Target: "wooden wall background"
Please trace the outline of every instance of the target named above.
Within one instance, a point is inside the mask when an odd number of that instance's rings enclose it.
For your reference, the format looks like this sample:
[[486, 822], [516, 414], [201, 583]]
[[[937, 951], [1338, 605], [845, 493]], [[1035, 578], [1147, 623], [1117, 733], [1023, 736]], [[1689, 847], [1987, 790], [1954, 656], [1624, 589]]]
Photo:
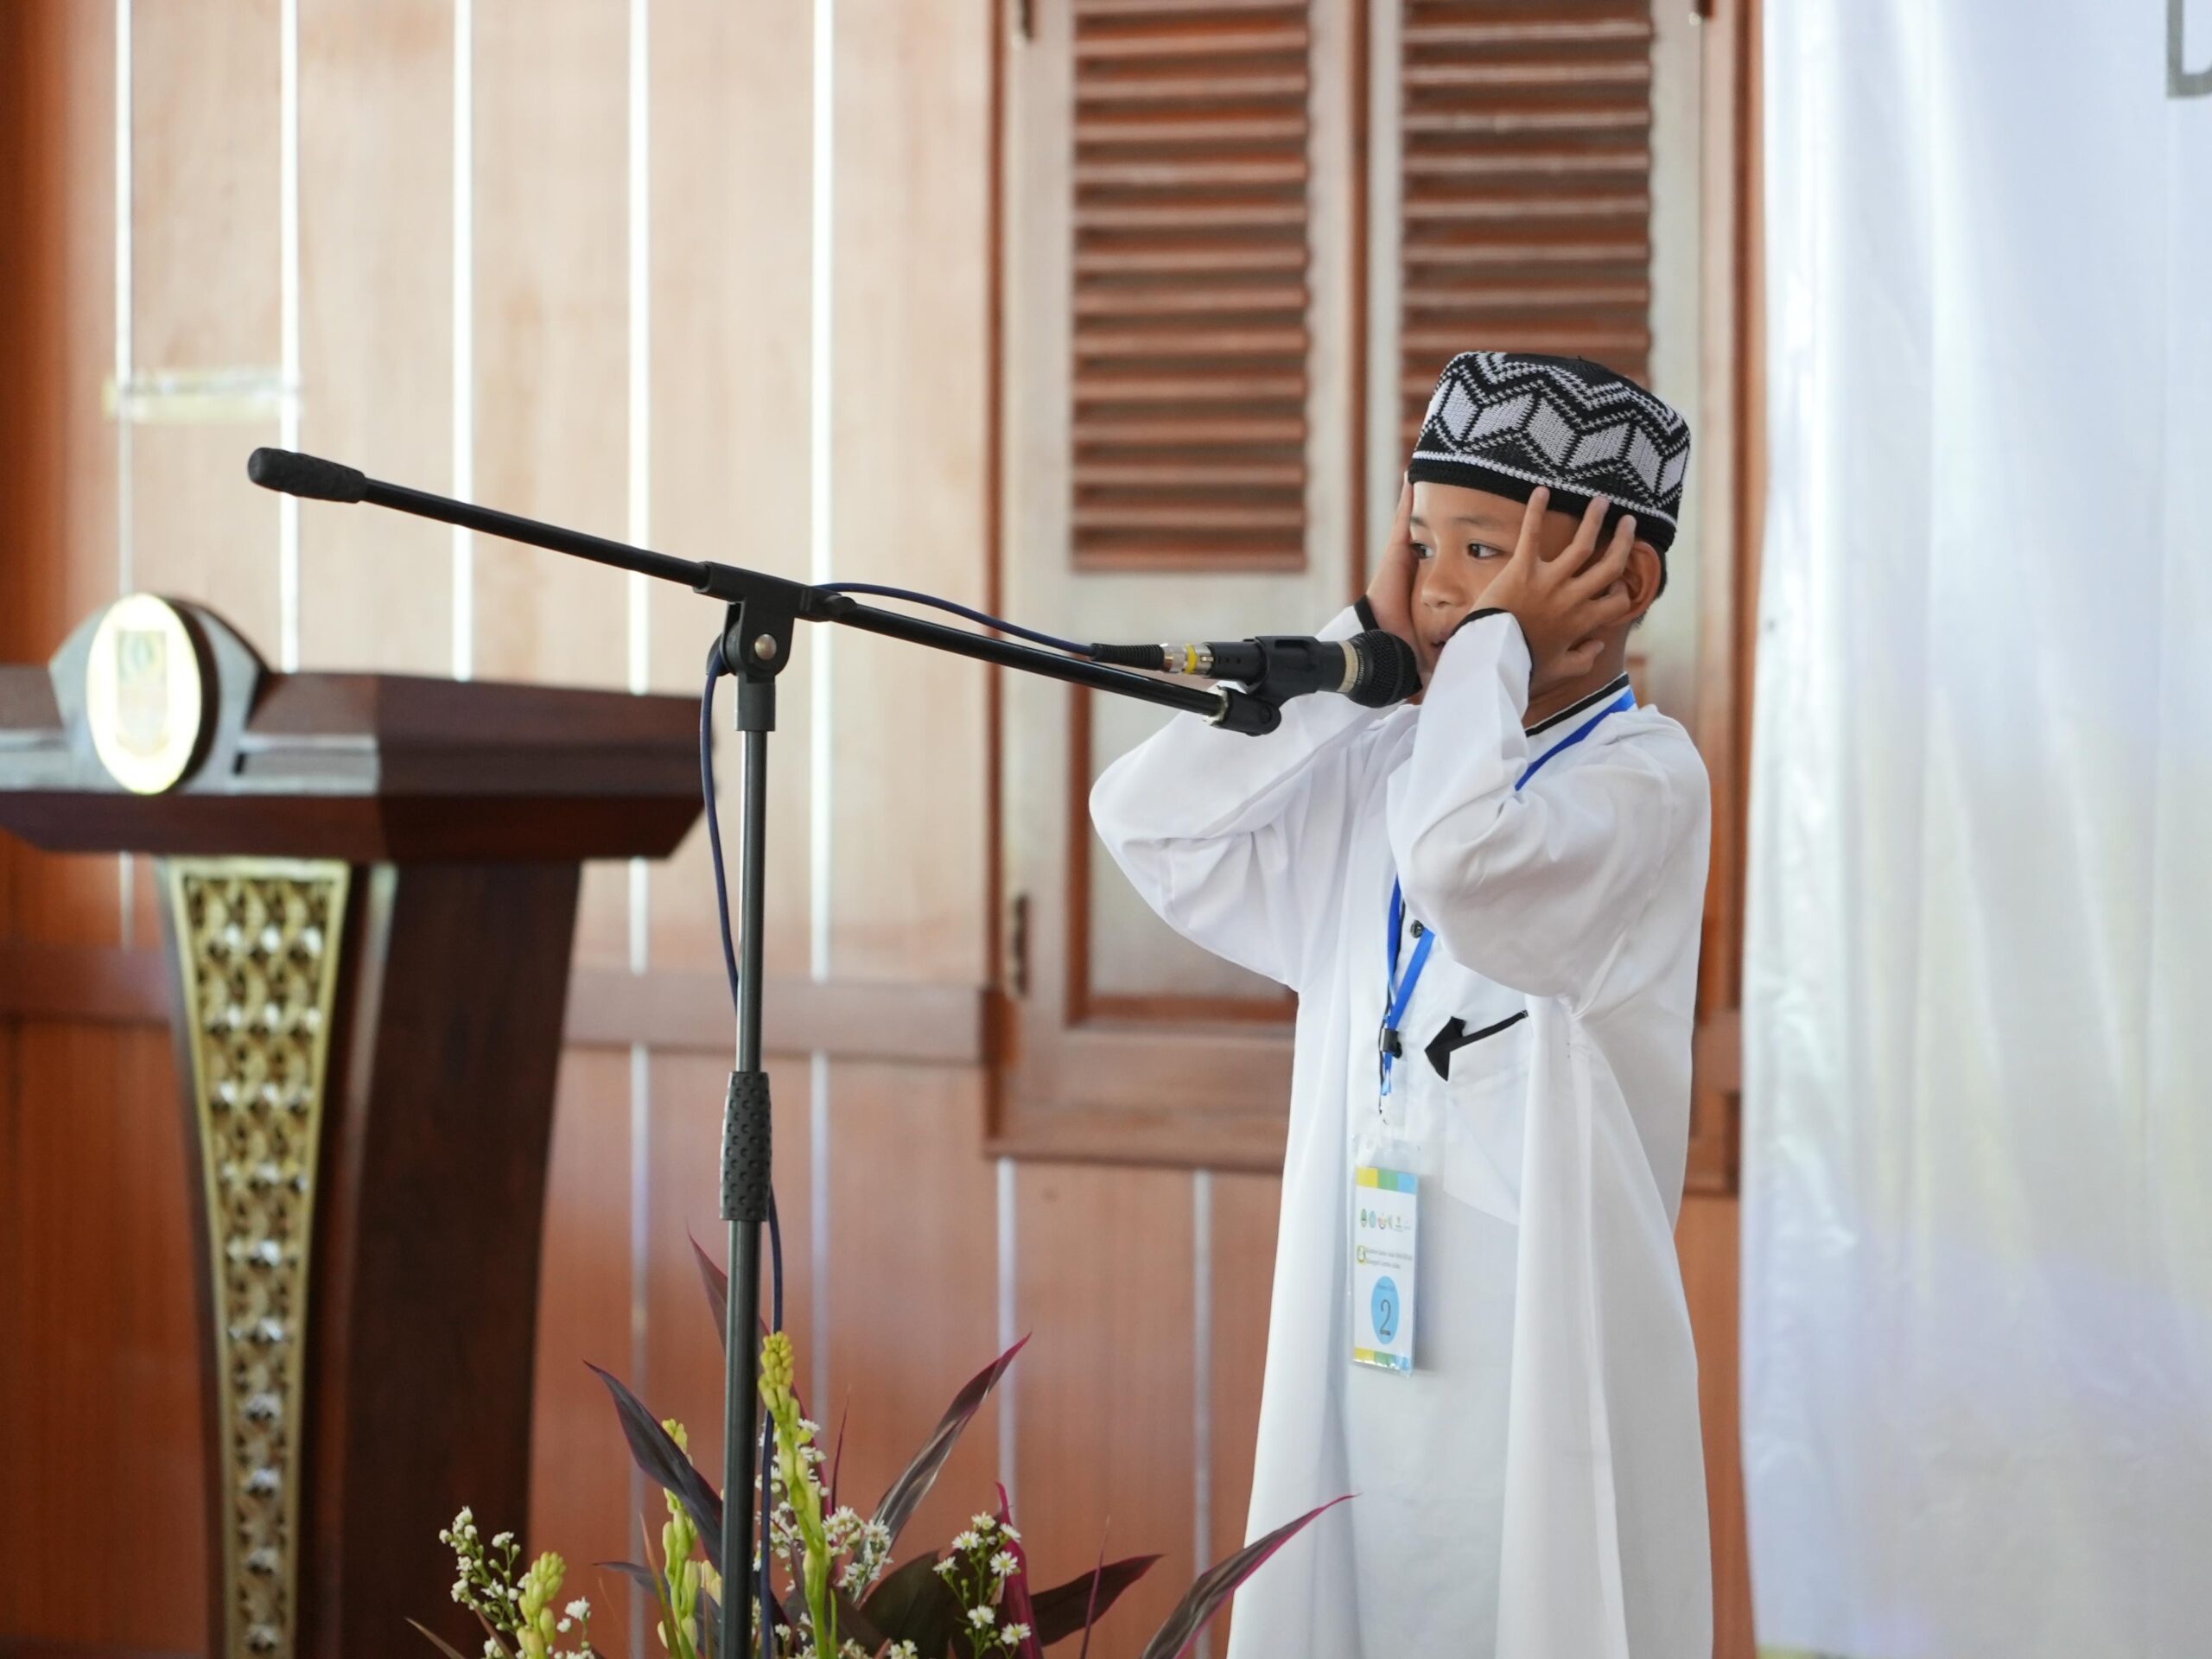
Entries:
[[[212, 603], [285, 667], [360, 667], [690, 692], [715, 615], [691, 597], [395, 518], [309, 509], [294, 518], [242, 481], [245, 450], [284, 438], [396, 478], [707, 557], [982, 596], [994, 587], [990, 477], [995, 7], [973, 0], [11, 0], [0, 9], [0, 658], [41, 661], [86, 613], [120, 592], [149, 588]], [[811, 666], [785, 682], [776, 765], [771, 973], [825, 982], [810, 1051], [775, 1059], [791, 1325], [817, 1401], [853, 1408], [846, 1480], [872, 1497], [960, 1382], [1014, 1333], [1036, 1333], [1001, 1401], [976, 1424], [913, 1535], [937, 1535], [1007, 1482], [1046, 1580], [1087, 1567], [1099, 1546], [1166, 1554], [1094, 1651], [1129, 1655], [1197, 1567], [1242, 1539], [1277, 1198], [1272, 1176], [987, 1159], [984, 1067], [900, 1038], [994, 978], [992, 761], [983, 674], [856, 636], [806, 642]], [[0, 1020], [0, 1654], [185, 1653], [203, 1631], [197, 1382], [178, 1123], [167, 1036], [91, 975], [79, 1003]], [[629, 1002], [593, 1014], [563, 1065], [538, 1333], [534, 1495], [525, 1536], [578, 1562], [627, 1554], [646, 1502], [586, 1358], [612, 1365], [716, 1459], [718, 1366], [685, 1236], [710, 1240], [722, 1056], [688, 1044], [626, 1041]], [[59, 963], [114, 963], [157, 940], [147, 871], [114, 860], [56, 860], [0, 840], [0, 985]], [[1685, 1206], [1681, 1247], [1702, 1348], [1724, 1655], [1751, 1652], [1735, 1432], [1735, 1204], [1709, 1196]], [[577, 945], [580, 967], [669, 984], [716, 965], [705, 855], [697, 836], [668, 866], [590, 872]]]

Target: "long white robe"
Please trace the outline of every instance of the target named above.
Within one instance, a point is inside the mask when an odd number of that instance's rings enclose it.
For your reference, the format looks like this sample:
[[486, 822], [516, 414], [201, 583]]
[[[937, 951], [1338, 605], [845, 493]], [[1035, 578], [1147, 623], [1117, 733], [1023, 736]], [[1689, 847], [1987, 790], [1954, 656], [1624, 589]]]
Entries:
[[[1616, 711], [1564, 747], [1599, 709], [1524, 734], [1529, 659], [1518, 624], [1498, 614], [1473, 620], [1446, 645], [1421, 705], [1376, 713], [1331, 696], [1293, 701], [1275, 734], [1248, 739], [1181, 715], [1099, 779], [1090, 804], [1101, 836], [1149, 905], [1188, 938], [1300, 992], [1294, 1071], [1249, 1536], [1347, 1492], [1357, 1495], [1303, 1533], [1237, 1599], [1230, 1659], [1706, 1659], [1711, 1649], [1710, 1579], [1694, 1354], [1672, 1236], [1686, 1162], [1691, 1035], [1710, 813], [1706, 772], [1685, 731], [1652, 709]], [[1421, 1179], [1413, 1373], [1376, 1371], [1350, 1360], [1350, 1173], [1386, 1133]], [[1406, 1014], [1387, 1119], [1376, 1084], [1393, 876], [1438, 942]], [[1525, 1009], [1529, 1017], [1455, 1052], [1445, 1082], [1422, 1049], [1456, 1015], [1473, 1032]], [[1323, 632], [1344, 639], [1359, 626], [1349, 611]]]

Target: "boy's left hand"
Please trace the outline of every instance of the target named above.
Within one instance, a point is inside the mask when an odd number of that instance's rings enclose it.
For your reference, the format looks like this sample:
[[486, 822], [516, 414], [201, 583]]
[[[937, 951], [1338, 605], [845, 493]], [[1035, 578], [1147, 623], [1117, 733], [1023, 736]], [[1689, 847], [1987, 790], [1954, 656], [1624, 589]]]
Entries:
[[1600, 552], [1598, 537], [1610, 504], [1604, 497], [1592, 499], [1572, 539], [1556, 553], [1546, 556], [1541, 550], [1541, 534], [1550, 493], [1539, 487], [1529, 500], [1519, 537], [1510, 558], [1481, 595], [1481, 607], [1509, 611], [1522, 626], [1531, 655], [1530, 693], [1534, 696], [1575, 680], [1595, 668], [1605, 648], [1600, 632], [1624, 619], [1634, 607], [1623, 579], [1635, 541], [1636, 519], [1624, 515]]

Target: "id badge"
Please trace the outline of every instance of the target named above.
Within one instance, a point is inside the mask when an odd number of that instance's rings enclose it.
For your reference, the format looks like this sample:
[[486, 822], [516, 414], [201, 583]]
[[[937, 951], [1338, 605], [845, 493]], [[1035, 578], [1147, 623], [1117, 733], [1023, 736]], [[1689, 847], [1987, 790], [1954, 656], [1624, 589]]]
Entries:
[[1408, 1373], [1414, 1367], [1420, 1177], [1410, 1170], [1363, 1163], [1355, 1166], [1351, 1218], [1351, 1357], [1356, 1363]]

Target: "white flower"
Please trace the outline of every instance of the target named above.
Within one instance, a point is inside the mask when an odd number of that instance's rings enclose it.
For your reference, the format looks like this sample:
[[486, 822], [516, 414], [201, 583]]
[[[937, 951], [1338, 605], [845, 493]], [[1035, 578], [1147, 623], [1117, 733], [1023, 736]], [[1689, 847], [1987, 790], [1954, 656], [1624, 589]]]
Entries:
[[948, 1577], [957, 1568], [958, 1563], [957, 1558], [949, 1556], [935, 1564], [933, 1570], [940, 1575]]
[[573, 1627], [574, 1620], [564, 1617], [556, 1623], [556, 1633], [565, 1634], [570, 1631]]
[[949, 1548], [955, 1553], [963, 1553], [976, 1548], [979, 1541], [973, 1531], [963, 1531], [951, 1539]]
[[1006, 1627], [1002, 1634], [1007, 1641], [1018, 1645], [1027, 1638], [1030, 1633], [1030, 1628], [1026, 1623], [1014, 1623]]
[[591, 1611], [588, 1600], [579, 1599], [569, 1603], [564, 1610], [568, 1617], [574, 1619], [588, 1619]]
[[1002, 1537], [1008, 1541], [1019, 1543], [1021, 1540], [1021, 1535], [1018, 1530], [1009, 1523], [1001, 1529]]
[[969, 1623], [979, 1629], [990, 1627], [995, 1623], [995, 1611], [988, 1606], [979, 1606], [970, 1610], [969, 1615]]
[[502, 1531], [493, 1537], [492, 1543], [494, 1548], [504, 1548], [514, 1542], [514, 1534], [511, 1531]]
[[1003, 1578], [1011, 1577], [1018, 1569], [1019, 1562], [1011, 1552], [1001, 1551], [993, 1557], [990, 1564], [993, 1571], [997, 1576]]
[[986, 1513], [977, 1513], [972, 1518], [972, 1524], [978, 1530], [988, 1534], [996, 1524], [995, 1517]]
[[504, 1651], [496, 1639], [486, 1637], [483, 1649], [484, 1659], [505, 1659]]

